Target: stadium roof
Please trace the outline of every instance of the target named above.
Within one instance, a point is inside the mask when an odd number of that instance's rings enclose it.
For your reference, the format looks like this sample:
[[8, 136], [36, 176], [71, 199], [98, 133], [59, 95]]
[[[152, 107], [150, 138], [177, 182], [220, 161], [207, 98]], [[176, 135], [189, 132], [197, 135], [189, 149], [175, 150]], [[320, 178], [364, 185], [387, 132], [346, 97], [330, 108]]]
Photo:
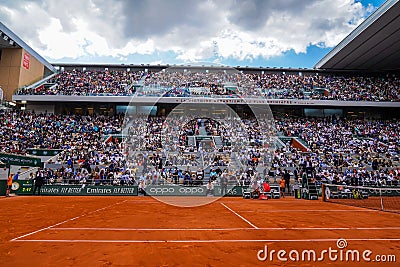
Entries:
[[388, 0], [364, 21], [314, 66], [317, 69], [346, 70], [380, 71], [400, 70], [400, 4], [399, 0]]
[[52, 65], [35, 51], [21, 39], [14, 33], [2, 23], [0, 21], [0, 50], [4, 48], [22, 48], [26, 51], [32, 56], [34, 57], [40, 62], [48, 69], [53, 72], [57, 71], [56, 70]]

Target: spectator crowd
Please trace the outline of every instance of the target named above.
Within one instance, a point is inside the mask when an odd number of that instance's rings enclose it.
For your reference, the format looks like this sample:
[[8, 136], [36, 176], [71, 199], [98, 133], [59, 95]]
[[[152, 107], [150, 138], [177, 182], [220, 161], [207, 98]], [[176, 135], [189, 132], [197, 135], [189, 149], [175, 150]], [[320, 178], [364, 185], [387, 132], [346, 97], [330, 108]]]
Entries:
[[[191, 184], [199, 177], [203, 179], [207, 176], [218, 182], [224, 177], [233, 183], [250, 184], [252, 180], [268, 177], [278, 177], [289, 171], [292, 177], [299, 179], [303, 164], [308, 160], [314, 166], [316, 180], [337, 183], [380, 185], [384, 184], [397, 185], [399, 177], [399, 157], [400, 151], [399, 122], [395, 120], [363, 120], [337, 117], [311, 118], [283, 117], [275, 120], [276, 135], [297, 138], [303, 145], [303, 149], [284, 141], [273, 149], [265, 145], [263, 131], [255, 119], [233, 119], [219, 122], [209, 119], [178, 120], [174, 125], [166, 125], [166, 117], [125, 118], [121, 115], [109, 116], [96, 116], [37, 114], [31, 112], [0, 110], [0, 152], [26, 155], [29, 148], [42, 149], [59, 149], [63, 151], [51, 163], [54, 168], [43, 169], [41, 175], [49, 182], [111, 184], [132, 184], [140, 177], [151, 183], [163, 183], [181, 181]], [[188, 142], [189, 137], [198, 136], [203, 129], [206, 136], [219, 137], [222, 141], [220, 146], [202, 147], [201, 142], [192, 144]], [[124, 126], [129, 137], [125, 140], [124, 147], [121, 140], [112, 136], [122, 132]], [[170, 140], [171, 146], [165, 147], [162, 142]]]
[[146, 71], [89, 70], [81, 70], [76, 69], [62, 71], [47, 81], [48, 85], [30, 89], [24, 88], [20, 89], [16, 94], [31, 95], [78, 95], [82, 96], [97, 95], [117, 95], [122, 96], [131, 95], [144, 96], [187, 97], [209, 97], [213, 96], [234, 97], [263, 97], [269, 99], [304, 99], [350, 101], [383, 101], [396, 102], [400, 101], [400, 78], [394, 74], [379, 74], [366, 76], [359, 74], [295, 73], [276, 72], [244, 73], [230, 69], [217, 72], [171, 71], [165, 70], [157, 72]]
[[[286, 117], [262, 121], [258, 118], [224, 118], [222, 123], [206, 118], [198, 118], [192, 114], [179, 116], [175, 114], [174, 118], [149, 116], [125, 117], [120, 115], [110, 116], [97, 116], [38, 114], [30, 112], [2, 110], [0, 114], [0, 152], [26, 155], [28, 149], [62, 149], [54, 163], [60, 168], [41, 170], [40, 175], [46, 176], [46, 180], [79, 183], [90, 181], [96, 184], [129, 184], [139, 177], [152, 183], [185, 181], [190, 184], [199, 177], [205, 177], [205, 168], [214, 182], [225, 178], [234, 183], [249, 184], [254, 180], [269, 176], [279, 176], [289, 172], [296, 179], [300, 177], [302, 166], [308, 163], [315, 167], [315, 176], [320, 181], [379, 184], [396, 183], [399, 178], [399, 122], [395, 120], [363, 120], [337, 117], [311, 118]], [[145, 71], [132, 71], [74, 69], [59, 72], [43, 85], [33, 89], [21, 88], [17, 94], [40, 95], [68, 95], [79, 96], [102, 95], [125, 96], [125, 95], [179, 97], [263, 97], [269, 99], [305, 99], [351, 101], [400, 101], [400, 78], [394, 74], [379, 74], [366, 76], [354, 74], [300, 73], [271, 72], [245, 73], [231, 70], [194, 72], [189, 69], [182, 72], [167, 70], [157, 72]], [[297, 145], [284, 140], [271, 140], [271, 136], [295, 138]], [[124, 141], [110, 136], [123, 132], [129, 137]], [[194, 136], [202, 136], [201, 141]]]
[[63, 71], [58, 73], [47, 81], [48, 86], [44, 86], [44, 85], [29, 89], [23, 88], [16, 93], [23, 95], [62, 95], [85, 96], [108, 95], [132, 95], [135, 91], [134, 84], [136, 84], [143, 78], [144, 72], [142, 71], [134, 72], [110, 70], [79, 70], [75, 69], [70, 71]]

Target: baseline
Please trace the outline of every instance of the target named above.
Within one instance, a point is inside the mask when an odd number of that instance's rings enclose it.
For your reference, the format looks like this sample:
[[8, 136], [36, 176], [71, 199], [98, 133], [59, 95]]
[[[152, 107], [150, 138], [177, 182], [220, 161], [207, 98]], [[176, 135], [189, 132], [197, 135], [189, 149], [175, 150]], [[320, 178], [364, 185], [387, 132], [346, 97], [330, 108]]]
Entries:
[[[72, 239], [59, 239], [55, 240], [43, 239], [31, 240], [33, 239], [23, 240], [15, 240], [15, 242], [43, 242], [66, 243], [231, 243], [270, 242], [336, 242], [339, 238], [331, 238], [327, 239], [266, 239], [232, 239], [210, 240], [94, 240]], [[400, 238], [354, 238], [352, 239], [346, 239], [346, 241], [400, 241]]]
[[249, 210], [242, 210], [237, 212], [246, 213], [256, 213], [254, 212], [261, 213], [278, 213], [297, 212], [379, 212], [379, 210], [361, 210], [356, 209], [352, 210], [312, 210], [303, 209], [299, 210], [263, 210], [259, 211]]
[[67, 231], [81, 230], [86, 231], [230, 231], [253, 230], [258, 230], [262, 231], [271, 230], [273, 231], [278, 230], [400, 230], [400, 227], [264, 227], [256, 228], [252, 227], [236, 228], [108, 228], [96, 227], [92, 228], [80, 227], [65, 228], [59, 227], [61, 228], [51, 228], [47, 230], [51, 230], [58, 231], [56, 230]]

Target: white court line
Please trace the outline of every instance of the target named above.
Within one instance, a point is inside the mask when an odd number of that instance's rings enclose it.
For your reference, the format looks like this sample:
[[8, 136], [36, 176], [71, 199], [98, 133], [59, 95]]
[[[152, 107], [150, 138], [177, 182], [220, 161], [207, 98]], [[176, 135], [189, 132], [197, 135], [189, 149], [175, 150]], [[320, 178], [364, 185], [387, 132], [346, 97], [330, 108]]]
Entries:
[[[97, 240], [67, 239], [50, 240], [46, 239], [26, 240], [15, 240], [15, 242], [41, 242], [76, 243], [226, 243], [265, 242], [335, 242], [339, 239], [337, 237], [332, 239], [277, 239], [236, 239], [214, 240]], [[400, 238], [392, 238], [394, 239], [386, 238], [357, 238], [353, 239], [346, 239], [346, 241], [400, 241]]]
[[254, 228], [257, 229], [259, 228], [246, 219], [239, 214], [237, 213], [233, 210], [227, 206], [223, 203], [219, 203], [222, 205], [227, 209], [229, 210], [244, 221]]
[[17, 241], [22, 238], [35, 234], [41, 232], [45, 230], [51, 229], [53, 227], [75, 220], [88, 215], [92, 214], [119, 204], [126, 202], [128, 200], [125, 200], [120, 202], [95, 210], [88, 213], [83, 214], [70, 219], [65, 220], [56, 224], [43, 228], [29, 233], [24, 235], [19, 236], [9, 241]]
[[76, 230], [93, 231], [229, 231], [250, 230], [257, 230], [260, 228], [253, 228], [247, 227], [249, 228], [52, 228], [48, 230], [52, 230], [56, 231], [58, 230], [65, 231], [72, 231]]
[[252, 213], [277, 213], [296, 212], [380, 212], [377, 210], [367, 210], [362, 209], [358, 210], [359, 209], [351, 210], [286, 210], [282, 209], [284, 210], [264, 210], [260, 211], [248, 210], [239, 211], [237, 212]]
[[281, 227], [259, 228], [249, 228], [251, 227], [243, 228], [87, 228], [83, 227], [71, 228], [54, 228], [54, 227], [47, 230], [73, 231], [75, 230], [80, 231], [230, 231], [253, 230], [265, 230], [263, 231], [269, 230], [273, 231], [278, 230], [336, 230], [400, 230], [400, 227]]

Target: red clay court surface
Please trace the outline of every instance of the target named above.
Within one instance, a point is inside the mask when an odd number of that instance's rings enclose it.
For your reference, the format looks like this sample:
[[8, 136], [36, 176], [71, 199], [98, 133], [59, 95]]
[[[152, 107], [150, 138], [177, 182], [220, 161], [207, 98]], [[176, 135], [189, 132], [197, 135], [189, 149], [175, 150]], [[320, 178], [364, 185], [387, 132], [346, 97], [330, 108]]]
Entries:
[[[400, 214], [389, 213], [316, 201], [301, 200], [290, 198], [275, 200], [247, 200], [240, 198], [223, 198], [204, 206], [185, 208], [168, 205], [149, 197], [76, 197], [22, 196], [0, 199], [3, 208], [0, 217], [1, 232], [0, 237], [0, 266], [400, 266]], [[371, 260], [377, 255], [396, 255], [396, 262], [361, 262], [330, 261], [327, 254], [323, 262], [312, 261], [284, 262], [278, 260], [275, 253], [272, 263], [268, 258], [265, 262], [258, 260], [257, 253], [267, 245], [269, 251], [284, 249], [288, 253], [292, 250], [313, 250], [319, 254], [324, 249], [332, 248], [338, 250], [337, 243], [338, 238], [346, 239], [348, 245], [341, 250], [372, 250]], [[195, 198], [186, 198], [185, 201], [195, 202]]]

